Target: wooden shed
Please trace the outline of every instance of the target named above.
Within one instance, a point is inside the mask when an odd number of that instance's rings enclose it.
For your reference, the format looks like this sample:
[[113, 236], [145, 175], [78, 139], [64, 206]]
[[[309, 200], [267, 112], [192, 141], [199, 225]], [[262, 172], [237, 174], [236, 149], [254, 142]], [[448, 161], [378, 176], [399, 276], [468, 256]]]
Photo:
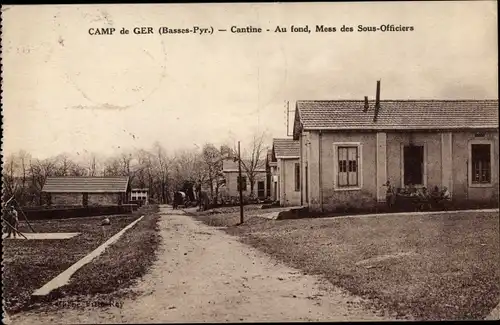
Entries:
[[47, 193], [50, 197], [49, 201], [51, 205], [60, 206], [102, 206], [119, 205], [128, 203], [130, 196], [130, 190], [129, 177], [48, 177], [41, 192]]

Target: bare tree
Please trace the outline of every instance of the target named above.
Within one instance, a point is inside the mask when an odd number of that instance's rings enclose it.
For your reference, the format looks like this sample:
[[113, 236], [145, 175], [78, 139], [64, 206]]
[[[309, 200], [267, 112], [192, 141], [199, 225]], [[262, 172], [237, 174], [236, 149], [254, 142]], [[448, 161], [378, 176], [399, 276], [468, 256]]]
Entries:
[[16, 155], [10, 155], [5, 158], [5, 161], [2, 172], [2, 179], [4, 195], [7, 197], [3, 198], [6, 200], [15, 195], [16, 189], [16, 171], [17, 167], [16, 160]]
[[212, 144], [207, 143], [203, 146], [202, 153], [202, 159], [204, 166], [204, 170], [206, 174], [206, 183], [209, 187], [210, 191], [210, 196], [216, 204], [218, 192], [214, 197], [214, 191], [217, 183], [218, 183], [220, 175], [222, 171], [222, 159], [221, 152]]
[[91, 153], [89, 159], [89, 160], [87, 163], [87, 170], [86, 174], [91, 177], [93, 177], [98, 176], [99, 172], [98, 173], [99, 167], [98, 161], [96, 155], [97, 154]]
[[150, 187], [151, 183], [151, 172], [152, 166], [151, 153], [143, 149], [137, 150], [137, 160], [138, 164], [136, 168], [135, 173], [136, 178], [134, 183], [139, 187], [142, 188]]
[[229, 157], [234, 156], [230, 147], [226, 145], [222, 145], [220, 149], [216, 148], [213, 144], [208, 143], [204, 145], [202, 152], [202, 157], [204, 165], [204, 169], [203, 170], [206, 175], [206, 183], [209, 187], [210, 191], [210, 195], [214, 204], [218, 204], [219, 191], [222, 185], [225, 184], [225, 180], [223, 172], [223, 160]]
[[113, 157], [107, 159], [104, 164], [104, 168], [103, 175], [106, 176], [120, 176], [121, 174], [121, 170], [120, 161], [117, 157]]
[[68, 176], [86, 176], [86, 169], [82, 164], [71, 159], [68, 154], [61, 154], [53, 158], [56, 165], [56, 169], [53, 176], [63, 177]]
[[54, 163], [56, 164], [56, 168], [54, 172], [56, 177], [57, 176], [69, 176], [69, 173], [72, 163], [67, 154], [60, 154], [54, 158]]
[[[208, 143], [201, 149], [181, 150], [172, 155], [168, 153], [163, 146], [156, 141], [150, 150], [139, 150], [132, 152], [123, 152], [107, 157], [99, 157], [92, 153], [87, 156], [73, 157], [66, 154], [62, 154], [45, 159], [32, 158], [28, 153], [21, 151], [17, 154], [5, 158], [2, 175], [4, 187], [4, 195], [16, 195], [16, 199], [20, 202], [27, 203], [44, 204], [42, 189], [48, 176], [128, 176], [134, 186], [149, 188], [151, 198], [156, 197], [159, 203], [171, 203], [171, 191], [203, 184], [207, 186], [213, 199], [217, 199], [219, 192], [224, 180], [222, 173], [222, 162], [224, 158], [233, 156], [233, 150], [228, 146], [217, 147]], [[256, 171], [259, 167], [259, 161], [263, 151], [260, 147], [263, 141], [256, 137], [249, 155], [250, 160], [243, 161], [243, 166], [253, 187]]]
[[[156, 142], [153, 146], [156, 161], [155, 165], [157, 182], [159, 188], [158, 195], [162, 203], [170, 203], [170, 197], [169, 193], [171, 174], [171, 161], [167, 155], [166, 150], [162, 147], [160, 143]], [[151, 177], [152, 180], [152, 174]]]
[[[259, 134], [256, 133], [254, 134], [250, 143], [246, 150], [244, 150], [241, 159], [242, 171], [247, 175], [250, 185], [250, 195], [254, 197], [254, 189], [256, 180], [260, 169], [265, 169], [265, 155], [267, 151], [267, 147], [265, 146], [266, 134], [263, 132]], [[237, 161], [238, 157], [235, 153], [237, 149], [233, 149], [233, 156]]]
[[32, 184], [34, 192], [33, 194], [37, 196], [38, 202], [39, 205], [43, 205], [43, 200], [42, 189], [48, 177], [55, 176], [57, 172], [57, 166], [55, 158], [47, 158], [49, 159], [42, 160], [36, 159], [30, 160], [30, 171], [32, 180]]

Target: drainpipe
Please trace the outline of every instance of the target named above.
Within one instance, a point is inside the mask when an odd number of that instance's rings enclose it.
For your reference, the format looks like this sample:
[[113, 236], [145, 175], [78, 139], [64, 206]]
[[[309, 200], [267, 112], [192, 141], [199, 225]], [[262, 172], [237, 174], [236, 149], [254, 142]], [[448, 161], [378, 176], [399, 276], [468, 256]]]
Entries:
[[299, 167], [300, 171], [299, 175], [300, 181], [300, 205], [303, 206], [303, 186], [304, 184], [303, 177], [303, 137], [304, 136], [300, 135], [299, 143], [300, 147], [300, 151], [299, 156], [300, 154], [299, 163]]
[[467, 202], [469, 198], [469, 162], [467, 158], [466, 163], [466, 193], [466, 197], [465, 201]]
[[319, 140], [318, 138], [319, 146], [319, 150], [318, 154], [319, 166], [318, 165], [319, 173], [319, 189], [321, 210], [322, 214], [324, 212], [323, 199], [323, 195], [322, 176], [322, 132], [320, 129], [319, 134]]
[[282, 183], [282, 187], [280, 195], [280, 197], [282, 192], [283, 194], [282, 196], [283, 198], [282, 206], [286, 206], [286, 179], [285, 164], [285, 160], [283, 159], [281, 159], [281, 167]]

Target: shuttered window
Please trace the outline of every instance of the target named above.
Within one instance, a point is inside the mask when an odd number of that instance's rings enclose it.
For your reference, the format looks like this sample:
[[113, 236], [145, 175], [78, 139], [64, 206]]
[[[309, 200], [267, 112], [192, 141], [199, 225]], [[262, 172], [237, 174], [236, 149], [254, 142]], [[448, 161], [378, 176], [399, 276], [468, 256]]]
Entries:
[[490, 144], [471, 144], [472, 183], [475, 184], [486, 184], [491, 182], [491, 149]]
[[358, 146], [337, 146], [337, 187], [355, 187], [359, 186], [359, 150]]

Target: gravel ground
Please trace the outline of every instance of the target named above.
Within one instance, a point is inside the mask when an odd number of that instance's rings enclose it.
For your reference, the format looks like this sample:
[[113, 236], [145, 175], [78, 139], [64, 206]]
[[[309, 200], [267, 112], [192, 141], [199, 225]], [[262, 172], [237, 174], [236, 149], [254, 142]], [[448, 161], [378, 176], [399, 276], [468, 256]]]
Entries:
[[320, 278], [304, 274], [299, 271], [277, 262], [267, 255], [239, 242], [236, 238], [221, 231], [198, 222], [164, 206], [161, 210], [160, 231], [162, 238], [158, 260], [150, 270], [132, 290], [138, 294], [134, 299], [128, 298], [115, 307], [101, 307], [76, 310], [65, 307], [55, 311], [43, 311], [22, 313], [9, 320], [13, 324], [91, 323], [138, 323], [161, 322], [210, 322], [329, 321], [388, 320], [374, 310], [368, 310], [362, 307], [360, 299], [342, 292]]

